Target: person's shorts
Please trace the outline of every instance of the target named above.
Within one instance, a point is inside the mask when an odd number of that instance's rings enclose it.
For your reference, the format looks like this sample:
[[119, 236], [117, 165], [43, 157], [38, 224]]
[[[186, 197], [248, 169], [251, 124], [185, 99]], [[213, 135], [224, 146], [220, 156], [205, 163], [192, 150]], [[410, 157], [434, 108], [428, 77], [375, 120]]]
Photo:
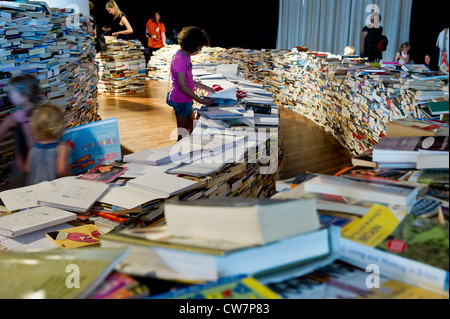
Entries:
[[173, 101], [170, 101], [167, 97], [166, 103], [170, 106], [175, 110], [175, 116], [179, 117], [183, 117], [185, 116], [190, 117], [192, 114], [193, 106], [193, 102], [182, 103], [178, 103]]

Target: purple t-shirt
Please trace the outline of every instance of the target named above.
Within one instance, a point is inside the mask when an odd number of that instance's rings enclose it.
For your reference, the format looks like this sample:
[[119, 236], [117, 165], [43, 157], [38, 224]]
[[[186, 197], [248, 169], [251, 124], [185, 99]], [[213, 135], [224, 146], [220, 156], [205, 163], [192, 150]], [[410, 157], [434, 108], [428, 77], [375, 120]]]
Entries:
[[193, 81], [192, 65], [190, 56], [186, 56], [180, 49], [174, 55], [172, 58], [170, 71], [172, 79], [172, 88], [169, 96], [169, 100], [178, 103], [184, 103], [193, 102], [192, 98], [189, 97], [179, 90], [178, 80], [177, 73], [185, 73], [186, 85], [194, 92], [195, 88], [194, 79]]

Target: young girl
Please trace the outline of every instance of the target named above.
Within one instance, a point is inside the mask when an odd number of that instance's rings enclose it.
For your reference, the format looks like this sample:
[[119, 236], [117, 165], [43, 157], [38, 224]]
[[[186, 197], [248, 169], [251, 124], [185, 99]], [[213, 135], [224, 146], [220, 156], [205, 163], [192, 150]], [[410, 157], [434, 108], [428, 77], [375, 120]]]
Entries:
[[410, 46], [409, 42], [404, 42], [400, 47], [400, 48], [395, 57], [394, 62], [398, 62], [403, 65], [404, 64], [409, 64], [410, 60], [409, 53], [408, 53], [410, 50]]
[[36, 143], [32, 148], [26, 163], [26, 170], [29, 172], [27, 180], [27, 185], [33, 185], [45, 181], [51, 181], [57, 178], [70, 175], [67, 161], [70, 150], [69, 145], [65, 142], [61, 142], [61, 138], [65, 129], [65, 122], [63, 114], [57, 105], [49, 104], [43, 104], [33, 112], [30, 122], [31, 129], [36, 139]]
[[15, 150], [15, 158], [9, 188], [18, 188], [26, 185], [25, 161], [27, 157], [29, 150], [34, 144], [35, 141], [29, 124], [31, 115], [34, 109], [41, 103], [40, 86], [38, 80], [34, 77], [30, 75], [20, 75], [11, 79], [7, 88], [9, 99], [13, 105], [22, 108], [6, 117], [0, 124], [0, 138], [3, 138], [8, 132], [12, 132], [14, 136]]
[[172, 87], [167, 98], [167, 104], [174, 108], [177, 121], [178, 133], [178, 141], [188, 132], [192, 133], [192, 113], [193, 99], [199, 103], [207, 105], [213, 103], [212, 99], [205, 98], [197, 96], [195, 92], [196, 88], [204, 90], [211, 93], [216, 92], [211, 88], [193, 80], [191, 56], [198, 54], [204, 46], [209, 45], [208, 37], [204, 31], [197, 27], [192, 26], [183, 28], [179, 35], [178, 40], [181, 49], [176, 52], [172, 58], [170, 71], [172, 79]]

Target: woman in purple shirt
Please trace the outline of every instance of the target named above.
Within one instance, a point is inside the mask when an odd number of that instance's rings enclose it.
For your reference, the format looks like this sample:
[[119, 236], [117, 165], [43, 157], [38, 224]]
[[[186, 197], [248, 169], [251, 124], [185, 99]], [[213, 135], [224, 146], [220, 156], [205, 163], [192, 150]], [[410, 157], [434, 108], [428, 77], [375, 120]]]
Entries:
[[198, 96], [195, 92], [195, 89], [199, 89], [213, 93], [214, 89], [193, 80], [191, 56], [199, 53], [203, 47], [209, 45], [208, 37], [204, 31], [197, 27], [192, 26], [183, 28], [179, 35], [178, 40], [181, 49], [176, 52], [172, 58], [170, 71], [172, 79], [172, 87], [167, 98], [167, 104], [174, 108], [177, 121], [178, 133], [178, 141], [184, 136], [192, 132], [192, 115], [193, 99], [200, 104], [207, 105], [214, 102], [210, 99]]

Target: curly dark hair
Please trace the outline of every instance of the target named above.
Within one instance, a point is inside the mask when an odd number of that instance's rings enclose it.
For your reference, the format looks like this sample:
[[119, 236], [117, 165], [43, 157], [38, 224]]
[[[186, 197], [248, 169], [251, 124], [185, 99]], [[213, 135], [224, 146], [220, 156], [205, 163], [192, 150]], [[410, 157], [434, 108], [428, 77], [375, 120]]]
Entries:
[[197, 51], [201, 47], [205, 46], [209, 46], [210, 41], [208, 36], [205, 31], [195, 26], [190, 26], [188, 27], [184, 27], [179, 34], [178, 39], [178, 43], [183, 51], [185, 51], [189, 53], [193, 53]]

